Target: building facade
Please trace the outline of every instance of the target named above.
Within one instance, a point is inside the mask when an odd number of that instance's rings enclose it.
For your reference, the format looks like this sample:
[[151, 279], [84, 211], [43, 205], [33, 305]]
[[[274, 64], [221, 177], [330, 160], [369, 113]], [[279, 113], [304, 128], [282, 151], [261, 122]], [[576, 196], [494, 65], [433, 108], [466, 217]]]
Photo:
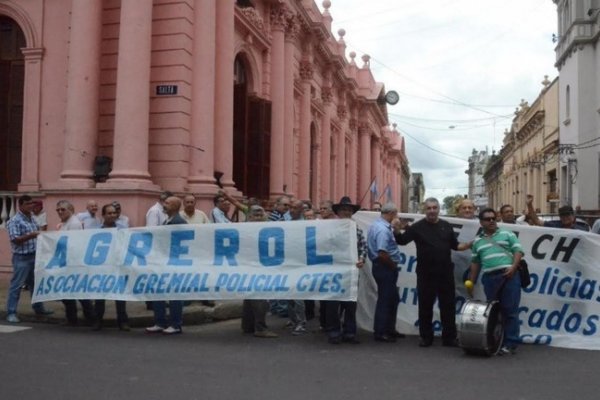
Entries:
[[[80, 210], [88, 199], [96, 199], [100, 204], [118, 199], [134, 225], [141, 225], [146, 211], [162, 190], [198, 195], [202, 209], [212, 208], [212, 198], [220, 187], [237, 196], [251, 196], [266, 200], [285, 194], [317, 202], [323, 199], [337, 200], [345, 194], [368, 209], [371, 199], [366, 195], [373, 180], [381, 188], [389, 187], [390, 200], [404, 205], [408, 171], [403, 138], [389, 123], [384, 100], [385, 88], [371, 73], [369, 55], [346, 54], [343, 29], [336, 38], [331, 32], [330, 1], [323, 1], [323, 13], [312, 0], [0, 0], [0, 139], [2, 224], [14, 210], [14, 192], [31, 193], [51, 206], [60, 198], [70, 198]], [[49, 212], [50, 226], [57, 221], [53, 212]]]
[[418, 213], [422, 212], [421, 206], [425, 199], [425, 187], [423, 175], [422, 173], [412, 173], [410, 178], [408, 198], [409, 202], [408, 212], [413, 213]]
[[482, 208], [486, 207], [488, 203], [483, 176], [485, 168], [488, 162], [489, 158], [488, 150], [479, 150], [473, 149], [471, 155], [468, 160], [469, 166], [465, 172], [468, 176], [468, 198], [472, 200], [476, 207]]
[[559, 169], [560, 181], [560, 204], [569, 204], [575, 207], [580, 207], [582, 211], [598, 210], [600, 206], [600, 52], [598, 48], [598, 42], [600, 35], [600, 0], [552, 0], [557, 4], [558, 30], [556, 53], [556, 66], [559, 71], [560, 137], [560, 148], [561, 156]]
[[559, 205], [560, 189], [558, 170], [561, 157], [559, 149], [558, 102], [558, 77], [551, 82], [545, 77], [542, 83], [543, 89], [531, 106], [523, 100], [517, 109], [510, 129], [505, 132], [503, 146], [498, 155], [493, 155], [487, 165], [484, 173], [485, 185], [489, 206], [497, 209], [506, 203], [512, 205], [517, 213], [525, 209], [527, 194], [534, 195], [534, 207], [543, 213], [556, 213]]

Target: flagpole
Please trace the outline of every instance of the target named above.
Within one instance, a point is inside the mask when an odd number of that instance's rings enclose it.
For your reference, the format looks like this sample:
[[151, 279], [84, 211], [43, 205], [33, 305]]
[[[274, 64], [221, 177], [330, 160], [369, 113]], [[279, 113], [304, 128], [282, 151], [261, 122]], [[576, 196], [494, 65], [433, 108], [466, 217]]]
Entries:
[[374, 176], [369, 185], [366, 191], [358, 203], [360, 206], [362, 203], [362, 202], [365, 198], [367, 194], [371, 191], [371, 186], [372, 188], [373, 183], [376, 179], [376, 176]]

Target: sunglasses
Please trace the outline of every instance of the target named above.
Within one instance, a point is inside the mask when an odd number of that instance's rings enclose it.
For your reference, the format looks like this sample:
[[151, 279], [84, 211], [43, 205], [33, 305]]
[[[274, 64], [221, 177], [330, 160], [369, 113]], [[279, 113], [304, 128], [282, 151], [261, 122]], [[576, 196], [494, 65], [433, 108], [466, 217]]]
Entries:
[[492, 221], [496, 221], [496, 218], [494, 217], [488, 217], [484, 218], [481, 218], [481, 221], [492, 222]]

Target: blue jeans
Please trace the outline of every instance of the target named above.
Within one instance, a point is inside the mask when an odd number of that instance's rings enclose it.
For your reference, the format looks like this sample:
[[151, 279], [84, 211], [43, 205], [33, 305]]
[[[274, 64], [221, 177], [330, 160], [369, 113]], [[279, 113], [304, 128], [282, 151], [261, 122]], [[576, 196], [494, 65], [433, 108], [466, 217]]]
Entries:
[[[17, 254], [13, 254], [12, 258], [13, 270], [13, 275], [11, 279], [9, 289], [7, 301], [7, 314], [16, 314], [22, 285], [23, 286], [26, 282], [29, 287], [31, 293], [33, 293], [34, 287], [34, 276], [35, 254], [23, 255]], [[31, 306], [36, 313], [42, 312], [44, 308], [42, 303], [35, 303]]]
[[385, 335], [391, 335], [395, 330], [399, 300], [399, 296], [397, 284], [398, 274], [397, 268], [392, 268], [374, 261], [372, 268], [372, 273], [377, 285], [377, 299], [374, 318], [374, 336], [379, 337]]
[[156, 301], [152, 302], [152, 307], [154, 315], [155, 324], [161, 327], [165, 328], [169, 326], [174, 328], [181, 329], [182, 323], [183, 301], [177, 300], [169, 300], [169, 321], [167, 321], [166, 314], [166, 301]]
[[[500, 307], [503, 320], [504, 334], [503, 346], [514, 348], [520, 343], [520, 325], [518, 311], [521, 295], [521, 286], [519, 273], [517, 271], [511, 279], [507, 279], [501, 274], [484, 274], [482, 277], [482, 282], [486, 296], [488, 301], [497, 300], [500, 302]], [[500, 288], [505, 280], [507, 281], [501, 291]]]

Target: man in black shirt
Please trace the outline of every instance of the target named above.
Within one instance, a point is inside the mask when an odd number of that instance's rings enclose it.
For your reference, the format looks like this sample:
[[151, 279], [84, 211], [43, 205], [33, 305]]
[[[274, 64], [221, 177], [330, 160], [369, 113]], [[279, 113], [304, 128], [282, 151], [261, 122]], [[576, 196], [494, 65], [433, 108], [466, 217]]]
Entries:
[[[442, 327], [442, 345], [447, 346], [456, 346], [455, 301], [454, 266], [451, 260], [451, 250], [457, 250], [461, 251], [470, 248], [470, 243], [458, 243], [451, 226], [447, 221], [439, 219], [440, 206], [438, 200], [434, 198], [428, 198], [425, 202], [425, 218], [407, 227], [406, 224], [398, 223], [395, 227], [395, 239], [398, 244], [405, 245], [414, 240], [417, 251], [417, 286], [420, 342], [418, 346], [427, 347], [432, 346], [434, 333], [432, 321], [435, 299], [438, 298]], [[398, 232], [406, 227], [405, 233]]]

